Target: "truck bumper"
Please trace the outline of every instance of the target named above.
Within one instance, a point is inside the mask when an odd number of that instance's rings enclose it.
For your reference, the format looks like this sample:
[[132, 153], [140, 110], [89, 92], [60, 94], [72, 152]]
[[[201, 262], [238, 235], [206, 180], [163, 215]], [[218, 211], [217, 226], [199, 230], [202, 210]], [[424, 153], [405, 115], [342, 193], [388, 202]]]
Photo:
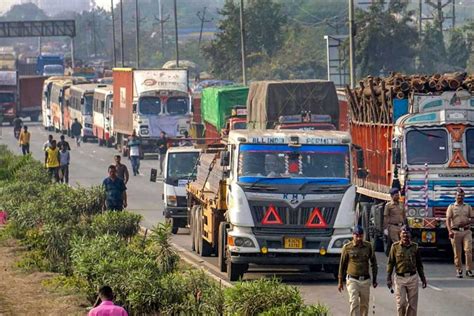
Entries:
[[436, 228], [432, 229], [424, 228], [415, 228], [411, 227], [411, 237], [412, 241], [418, 243], [419, 247], [422, 248], [436, 250], [447, 250], [451, 248], [451, 243], [449, 238], [447, 228]]
[[143, 154], [157, 154], [158, 152], [158, 139], [150, 138], [141, 138], [141, 149]]
[[163, 214], [165, 217], [166, 218], [187, 218], [188, 214], [187, 209], [187, 207], [172, 207], [166, 206], [163, 212]]
[[313, 253], [269, 253], [265, 254], [259, 253], [231, 253], [231, 262], [239, 264], [250, 264], [273, 265], [308, 265], [315, 264], [338, 265], [340, 260], [340, 254], [328, 254], [324, 255]]

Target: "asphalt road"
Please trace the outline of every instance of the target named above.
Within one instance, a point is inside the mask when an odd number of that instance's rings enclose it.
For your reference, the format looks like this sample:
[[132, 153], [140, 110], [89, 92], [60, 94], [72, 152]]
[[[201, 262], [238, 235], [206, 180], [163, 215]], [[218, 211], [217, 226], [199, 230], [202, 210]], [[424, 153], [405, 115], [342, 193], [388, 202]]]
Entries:
[[[424, 257], [424, 266], [428, 281], [428, 288], [420, 290], [418, 310], [418, 315], [474, 315], [474, 279], [455, 279], [454, 274], [454, 268], [450, 259], [443, 256], [442, 258], [430, 257]], [[283, 267], [251, 267], [250, 272], [245, 275], [244, 279], [249, 280], [265, 277], [276, 276], [284, 282], [298, 287], [307, 304], [321, 302], [329, 306], [333, 315], [348, 315], [348, 296], [346, 292], [340, 294], [337, 290], [337, 284], [331, 274], [321, 273], [310, 273], [305, 268]], [[158, 222], [163, 221], [162, 188], [162, 182], [153, 183], [149, 181], [150, 169], [158, 167], [157, 160], [151, 159], [141, 160], [141, 174], [135, 177], [132, 174], [128, 186], [128, 209], [139, 214], [143, 215], [143, 226], [150, 228]], [[72, 139], [67, 139], [72, 147], [70, 173], [70, 184], [88, 186], [100, 184], [107, 175], [107, 168], [113, 161], [113, 156], [117, 153], [114, 149], [100, 147], [95, 143], [86, 143], [77, 148]], [[377, 256], [379, 267], [378, 288], [371, 290], [370, 313], [374, 312], [378, 315], [396, 315], [395, 298], [385, 286], [386, 275], [384, 271], [386, 266], [386, 256], [380, 253]], [[213, 258], [200, 258], [190, 252], [190, 238], [186, 229], [180, 229], [177, 235], [173, 236], [173, 242], [179, 246], [181, 253], [213, 274], [220, 278], [225, 279], [225, 275], [217, 271], [217, 260]], [[47, 138], [48, 133], [38, 124], [29, 124], [32, 135], [31, 151], [36, 159], [44, 160], [42, 147]], [[16, 154], [20, 152], [11, 127], [4, 125], [0, 130], [0, 144], [7, 144]], [[131, 169], [130, 162], [123, 157], [123, 161]], [[59, 134], [53, 134], [55, 139], [59, 139]]]

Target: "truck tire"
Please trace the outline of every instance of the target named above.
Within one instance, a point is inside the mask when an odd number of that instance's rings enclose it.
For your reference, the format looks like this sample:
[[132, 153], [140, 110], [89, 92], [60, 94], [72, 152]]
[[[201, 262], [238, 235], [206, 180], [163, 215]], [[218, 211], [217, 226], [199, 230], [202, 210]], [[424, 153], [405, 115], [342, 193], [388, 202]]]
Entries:
[[194, 205], [191, 209], [189, 216], [190, 226], [191, 243], [191, 247], [192, 251], [196, 251], [195, 242], [195, 212], [197, 205]]
[[227, 276], [230, 282], [231, 281], [237, 281], [241, 279], [247, 270], [248, 268], [248, 264], [240, 264], [232, 263], [229, 256], [227, 260]]
[[201, 257], [207, 257], [213, 254], [214, 252], [213, 248], [209, 243], [209, 242], [205, 240], [202, 236], [203, 236], [203, 228], [204, 230], [203, 223], [203, 218], [200, 211], [199, 211], [198, 216], [198, 232], [199, 230], [198, 241], [199, 249]]
[[201, 206], [197, 206], [195, 210], [194, 217], [193, 225], [194, 227], [194, 237], [193, 241], [194, 241], [195, 252], [198, 254], [200, 254], [200, 250], [199, 245], [200, 247], [199, 239], [201, 235], [200, 236], [199, 220], [201, 212]]
[[227, 233], [227, 229], [228, 225], [227, 222], [222, 222], [219, 224], [218, 243], [217, 249], [218, 257], [218, 266], [220, 271], [225, 273], [226, 271], [227, 273], [226, 256], [226, 247]]
[[337, 264], [332, 264], [330, 265], [324, 265], [325, 272], [333, 274], [334, 277], [337, 281], [338, 279], [339, 265]]

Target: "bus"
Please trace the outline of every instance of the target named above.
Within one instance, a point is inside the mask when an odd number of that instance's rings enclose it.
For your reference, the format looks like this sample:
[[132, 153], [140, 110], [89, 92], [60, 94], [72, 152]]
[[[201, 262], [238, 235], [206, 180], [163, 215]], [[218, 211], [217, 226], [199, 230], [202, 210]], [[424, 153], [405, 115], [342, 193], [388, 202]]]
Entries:
[[70, 78], [65, 79], [53, 82], [50, 93], [50, 101], [51, 123], [51, 127], [57, 132], [66, 133], [65, 116], [67, 101], [67, 94], [66, 92], [73, 83]]
[[95, 89], [93, 97], [93, 132], [94, 136], [98, 139], [98, 145], [101, 146], [105, 145], [110, 148], [114, 142], [113, 129], [112, 107], [113, 105], [113, 85], [98, 85], [98, 88]]
[[94, 90], [102, 85], [87, 83], [88, 84], [73, 85], [70, 89], [70, 95], [68, 107], [69, 114], [69, 118], [66, 125], [70, 134], [70, 127], [76, 118], [82, 126], [82, 137], [84, 142], [86, 142], [90, 139], [95, 139], [96, 137], [93, 132], [93, 122], [92, 118], [93, 110], [93, 100]]

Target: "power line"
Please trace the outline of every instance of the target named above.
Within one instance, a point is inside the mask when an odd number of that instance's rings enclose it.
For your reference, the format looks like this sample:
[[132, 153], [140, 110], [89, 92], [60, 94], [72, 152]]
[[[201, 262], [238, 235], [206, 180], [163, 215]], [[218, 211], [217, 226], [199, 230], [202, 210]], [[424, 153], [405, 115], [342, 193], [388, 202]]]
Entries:
[[198, 17], [201, 22], [200, 32], [199, 39], [199, 48], [201, 45], [202, 35], [203, 31], [204, 23], [207, 23], [212, 22], [213, 19], [207, 20], [205, 18], [207, 7], [204, 7], [203, 10], [202, 17], [201, 15], [201, 11], [198, 11], [197, 14]]

